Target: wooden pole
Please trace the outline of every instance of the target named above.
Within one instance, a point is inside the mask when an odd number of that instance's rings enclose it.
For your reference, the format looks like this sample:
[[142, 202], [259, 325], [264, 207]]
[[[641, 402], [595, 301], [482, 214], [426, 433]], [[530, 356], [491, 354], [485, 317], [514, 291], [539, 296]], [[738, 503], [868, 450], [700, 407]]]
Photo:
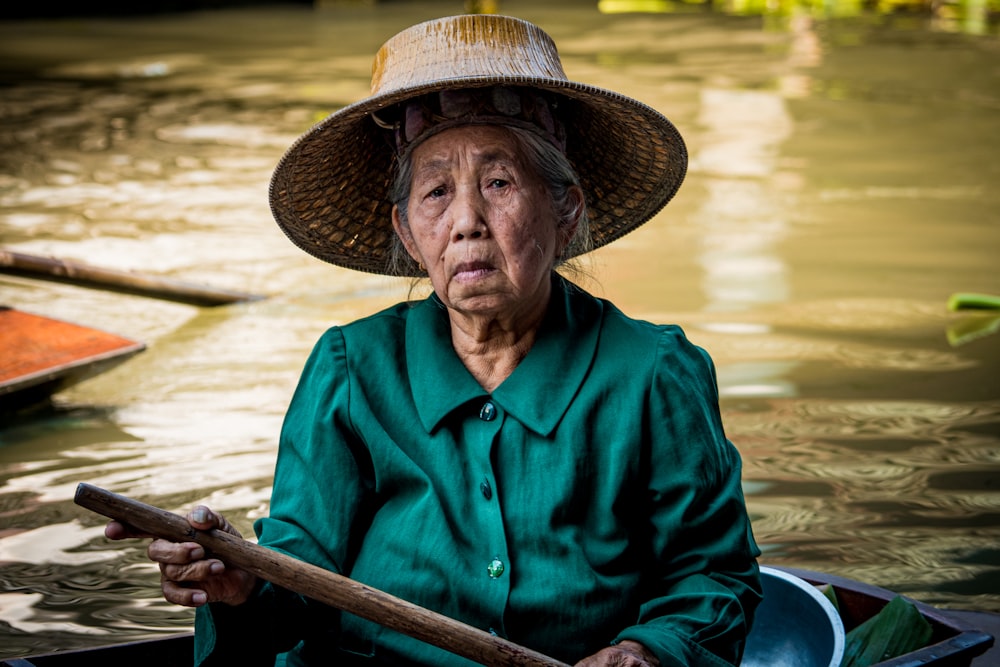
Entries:
[[70, 260], [64, 260], [21, 253], [0, 249], [0, 272], [23, 277], [38, 278], [84, 287], [100, 289], [167, 300], [201, 306], [216, 306], [262, 299], [260, 295], [224, 290], [147, 275], [98, 267]]
[[250, 572], [279, 586], [380, 624], [489, 667], [569, 667], [562, 663], [484, 631], [405, 601], [345, 577], [298, 560], [218, 530], [196, 531], [183, 517], [82, 482], [76, 490], [75, 502], [81, 506], [128, 525], [141, 532], [176, 542], [197, 542], [213, 555], [230, 565]]

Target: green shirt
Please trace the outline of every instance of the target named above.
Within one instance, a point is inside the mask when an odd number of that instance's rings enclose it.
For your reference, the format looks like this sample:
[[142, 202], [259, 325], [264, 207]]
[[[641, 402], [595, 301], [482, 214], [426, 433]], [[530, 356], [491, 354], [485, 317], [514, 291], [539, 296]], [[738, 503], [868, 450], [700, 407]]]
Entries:
[[[308, 360], [282, 429], [269, 517], [257, 521], [258, 542], [571, 664], [618, 640], [635, 639], [656, 652], [663, 666], [737, 664], [760, 592], [754, 544], [740, 486], [740, 456], [723, 434], [712, 362], [676, 328], [630, 319], [613, 306], [554, 276], [551, 303], [530, 353], [491, 395], [476, 382], [452, 349], [447, 312], [437, 298], [397, 306], [324, 334]], [[254, 656], [292, 649], [288, 664], [325, 664], [339, 651], [396, 665], [465, 666], [471, 662], [349, 614], [340, 614], [267, 583], [253, 600], [237, 609], [211, 605], [198, 613], [198, 655], [225, 660], [225, 645], [252, 642]]]

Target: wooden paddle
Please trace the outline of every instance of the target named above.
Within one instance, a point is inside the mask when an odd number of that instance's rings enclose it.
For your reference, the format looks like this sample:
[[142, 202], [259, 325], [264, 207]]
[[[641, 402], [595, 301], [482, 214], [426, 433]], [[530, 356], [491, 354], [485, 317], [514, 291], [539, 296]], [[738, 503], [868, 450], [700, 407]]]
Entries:
[[84, 287], [100, 289], [167, 300], [201, 306], [215, 306], [262, 299], [259, 295], [225, 290], [153, 276], [98, 267], [78, 262], [9, 251], [0, 249], [0, 272], [23, 277], [38, 278]]
[[484, 631], [405, 601], [340, 575], [303, 562], [218, 530], [196, 531], [183, 517], [82, 482], [75, 493], [75, 502], [81, 506], [128, 525], [142, 532], [176, 542], [195, 542], [229, 565], [243, 569], [284, 588], [372, 621], [484, 665], [500, 667], [568, 667], [565, 664]]

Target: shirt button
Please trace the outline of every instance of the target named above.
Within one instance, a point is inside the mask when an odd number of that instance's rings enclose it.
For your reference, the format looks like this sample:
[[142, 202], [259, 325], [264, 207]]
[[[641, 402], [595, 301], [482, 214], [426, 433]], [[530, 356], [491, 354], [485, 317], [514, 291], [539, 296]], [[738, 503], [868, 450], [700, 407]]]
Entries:
[[479, 414], [480, 419], [484, 421], [492, 421], [496, 416], [496, 408], [492, 402], [486, 402], [482, 407]]
[[479, 418], [486, 422], [493, 421], [497, 415], [497, 409], [495, 405], [489, 401], [486, 401], [483, 406], [479, 411]]
[[491, 561], [487, 567], [487, 571], [490, 577], [490, 578], [497, 579], [503, 574], [505, 567], [502, 561], [496, 558]]
[[480, 490], [483, 496], [486, 500], [490, 500], [492, 497], [492, 489], [490, 484], [488, 480], [484, 479], [480, 485]]

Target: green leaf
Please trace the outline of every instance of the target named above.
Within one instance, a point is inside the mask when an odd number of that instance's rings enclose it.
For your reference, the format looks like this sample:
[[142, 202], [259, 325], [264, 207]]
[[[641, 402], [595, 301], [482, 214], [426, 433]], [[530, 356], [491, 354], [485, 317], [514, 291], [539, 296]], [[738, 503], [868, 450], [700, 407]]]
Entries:
[[825, 584], [817, 587], [820, 593], [824, 595], [831, 603], [836, 611], [839, 613], [839, 604], [834, 587], [830, 584]]
[[949, 298], [947, 304], [948, 309], [953, 311], [967, 309], [1000, 309], [1000, 296], [991, 294], [971, 293], [954, 293]]
[[913, 603], [900, 596], [896, 596], [880, 612], [846, 634], [845, 651], [842, 667], [868, 667], [882, 661], [900, 656], [926, 646], [932, 635], [932, 628]]

